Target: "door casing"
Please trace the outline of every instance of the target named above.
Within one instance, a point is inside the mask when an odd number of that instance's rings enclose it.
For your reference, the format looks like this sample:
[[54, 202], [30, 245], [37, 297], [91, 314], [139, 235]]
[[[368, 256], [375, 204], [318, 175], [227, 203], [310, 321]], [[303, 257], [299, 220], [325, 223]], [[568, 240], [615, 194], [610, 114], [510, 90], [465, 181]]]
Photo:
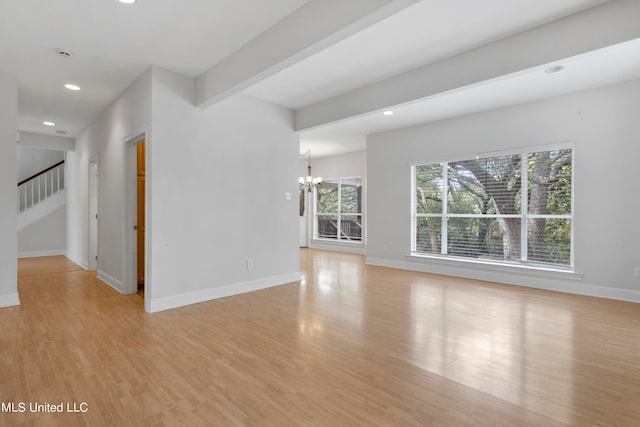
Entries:
[[89, 216], [88, 220], [89, 228], [89, 238], [88, 271], [96, 271], [99, 265], [98, 254], [98, 250], [99, 246], [98, 241], [99, 231], [98, 224], [99, 220], [98, 197], [99, 185], [98, 187], [99, 165], [98, 160], [92, 157], [89, 161], [89, 182]]
[[137, 221], [137, 146], [142, 140], [146, 142], [145, 156], [146, 172], [147, 177], [145, 181], [145, 223], [146, 227], [145, 238], [145, 252], [144, 257], [145, 281], [144, 290], [145, 308], [147, 308], [151, 291], [151, 278], [149, 272], [150, 259], [149, 252], [150, 245], [149, 238], [149, 172], [149, 145], [146, 130], [124, 139], [124, 171], [125, 175], [123, 192], [125, 196], [123, 214], [124, 233], [123, 264], [124, 268], [123, 275], [123, 289], [125, 294], [132, 294], [137, 292], [138, 288], [137, 264], [138, 254], [136, 225]]

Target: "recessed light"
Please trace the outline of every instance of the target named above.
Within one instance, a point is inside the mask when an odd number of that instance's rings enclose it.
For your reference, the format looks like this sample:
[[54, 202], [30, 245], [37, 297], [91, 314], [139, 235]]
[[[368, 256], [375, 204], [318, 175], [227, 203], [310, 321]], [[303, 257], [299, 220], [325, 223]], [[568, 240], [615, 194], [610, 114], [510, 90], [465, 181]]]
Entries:
[[388, 110], [383, 113], [386, 116], [390, 116], [394, 114], [394, 112], [390, 110]]
[[47, 126], [55, 126], [55, 123], [47, 121], [44, 121], [43, 124]]
[[65, 87], [66, 88], [73, 91], [79, 91], [80, 89], [80, 87], [74, 84], [73, 84], [68, 83], [64, 85]]
[[565, 67], [560, 65], [556, 66], [553, 66], [546, 69], [545, 70], [544, 72], [548, 74], [551, 74], [559, 72], [563, 70], [564, 70]]
[[129, 4], [131, 4], [135, 3], [136, 0], [118, 0], [122, 3]]

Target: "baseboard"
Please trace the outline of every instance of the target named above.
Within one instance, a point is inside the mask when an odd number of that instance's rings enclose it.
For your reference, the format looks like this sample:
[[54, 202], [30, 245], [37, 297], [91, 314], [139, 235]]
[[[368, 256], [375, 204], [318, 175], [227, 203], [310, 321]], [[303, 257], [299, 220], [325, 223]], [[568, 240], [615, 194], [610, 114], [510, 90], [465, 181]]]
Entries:
[[16, 292], [15, 294], [1, 295], [0, 296], [0, 308], [15, 306], [20, 306], [20, 301], [19, 296]]
[[84, 270], [88, 270], [88, 262], [85, 260], [81, 260], [72, 255], [67, 252], [64, 255], [70, 260], [74, 263], [78, 265], [84, 269]]
[[167, 297], [152, 299], [148, 300], [145, 308], [147, 312], [152, 313], [180, 307], [188, 305], [259, 290], [290, 283], [300, 281], [302, 276], [300, 272], [288, 274], [239, 283], [198, 291]]
[[36, 257], [59, 256], [66, 256], [66, 249], [59, 249], [57, 250], [34, 251], [18, 252], [18, 258], [32, 258]]
[[387, 259], [367, 257], [366, 264], [371, 265], [437, 274], [505, 284], [580, 295], [633, 302], [640, 302], [640, 291], [604, 287], [583, 282], [572, 277], [581, 277], [581, 275], [568, 275], [567, 280], [545, 277], [543, 273], [538, 278], [534, 272], [520, 275], [512, 272], [499, 273], [494, 270], [483, 272], [481, 267], [476, 265], [472, 268], [464, 268], [454, 269], [417, 262], [391, 260]]
[[105, 283], [120, 293], [125, 295], [123, 282], [119, 280], [101, 270], [97, 270], [97, 278]]

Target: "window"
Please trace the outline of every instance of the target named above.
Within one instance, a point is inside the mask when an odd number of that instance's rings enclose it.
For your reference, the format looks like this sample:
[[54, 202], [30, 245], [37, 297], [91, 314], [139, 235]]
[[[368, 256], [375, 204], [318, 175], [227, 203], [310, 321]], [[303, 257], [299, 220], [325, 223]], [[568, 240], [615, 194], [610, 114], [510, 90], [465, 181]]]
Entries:
[[362, 238], [362, 180], [359, 176], [352, 178], [342, 178], [334, 180], [324, 180], [316, 193], [316, 212], [314, 238], [322, 239], [333, 239], [343, 241], [360, 242]]
[[573, 217], [572, 213], [573, 151], [569, 147], [531, 152], [492, 156], [444, 163], [417, 165], [412, 167], [412, 220], [412, 252], [419, 254], [458, 257], [497, 262], [560, 267], [572, 267], [572, 237]]

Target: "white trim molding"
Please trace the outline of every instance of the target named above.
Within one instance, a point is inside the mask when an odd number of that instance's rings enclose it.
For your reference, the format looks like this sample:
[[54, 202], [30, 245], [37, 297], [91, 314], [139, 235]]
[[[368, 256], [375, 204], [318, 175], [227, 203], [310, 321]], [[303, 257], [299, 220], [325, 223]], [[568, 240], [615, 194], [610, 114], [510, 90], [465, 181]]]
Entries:
[[640, 302], [640, 291], [617, 288], [611, 288], [588, 284], [583, 281], [583, 275], [579, 273], [559, 271], [522, 268], [518, 268], [507, 266], [484, 265], [480, 263], [467, 263], [454, 260], [415, 260], [401, 261], [379, 258], [366, 257], [366, 264], [385, 267], [472, 279], [498, 283], [574, 294], [634, 302]]
[[97, 272], [97, 278], [105, 283], [122, 294], [128, 294], [124, 290], [123, 282], [119, 280], [99, 269]]
[[19, 306], [20, 304], [19, 293], [14, 294], [0, 295], [0, 308], [2, 308], [14, 306]]
[[55, 250], [31, 251], [18, 252], [18, 258], [33, 258], [37, 257], [58, 256], [66, 256], [66, 249], [59, 249]]
[[70, 261], [78, 265], [85, 270], [88, 270], [88, 262], [85, 260], [81, 260], [80, 258], [76, 258], [73, 254], [72, 256], [68, 251], [64, 254]]
[[212, 300], [282, 285], [291, 283], [298, 282], [302, 279], [302, 274], [299, 272], [276, 276], [274, 276], [241, 283], [232, 284], [203, 290], [185, 293], [167, 297], [157, 298], [153, 298], [145, 302], [145, 310], [150, 313], [176, 308], [188, 305]]
[[122, 215], [123, 221], [123, 263], [124, 269], [122, 281], [117, 281], [120, 287], [119, 291], [124, 294], [132, 294], [137, 292], [137, 254], [136, 233], [133, 228], [137, 223], [136, 213], [137, 183], [136, 178], [137, 153], [136, 145], [145, 140], [145, 162], [146, 166], [145, 195], [145, 222], [146, 226], [145, 239], [145, 301], [152, 286], [150, 271], [150, 255], [152, 230], [152, 225], [150, 217], [151, 202], [150, 197], [151, 166], [150, 157], [150, 144], [147, 126], [144, 130], [139, 131], [124, 138], [123, 142], [124, 172], [123, 189], [124, 199]]

